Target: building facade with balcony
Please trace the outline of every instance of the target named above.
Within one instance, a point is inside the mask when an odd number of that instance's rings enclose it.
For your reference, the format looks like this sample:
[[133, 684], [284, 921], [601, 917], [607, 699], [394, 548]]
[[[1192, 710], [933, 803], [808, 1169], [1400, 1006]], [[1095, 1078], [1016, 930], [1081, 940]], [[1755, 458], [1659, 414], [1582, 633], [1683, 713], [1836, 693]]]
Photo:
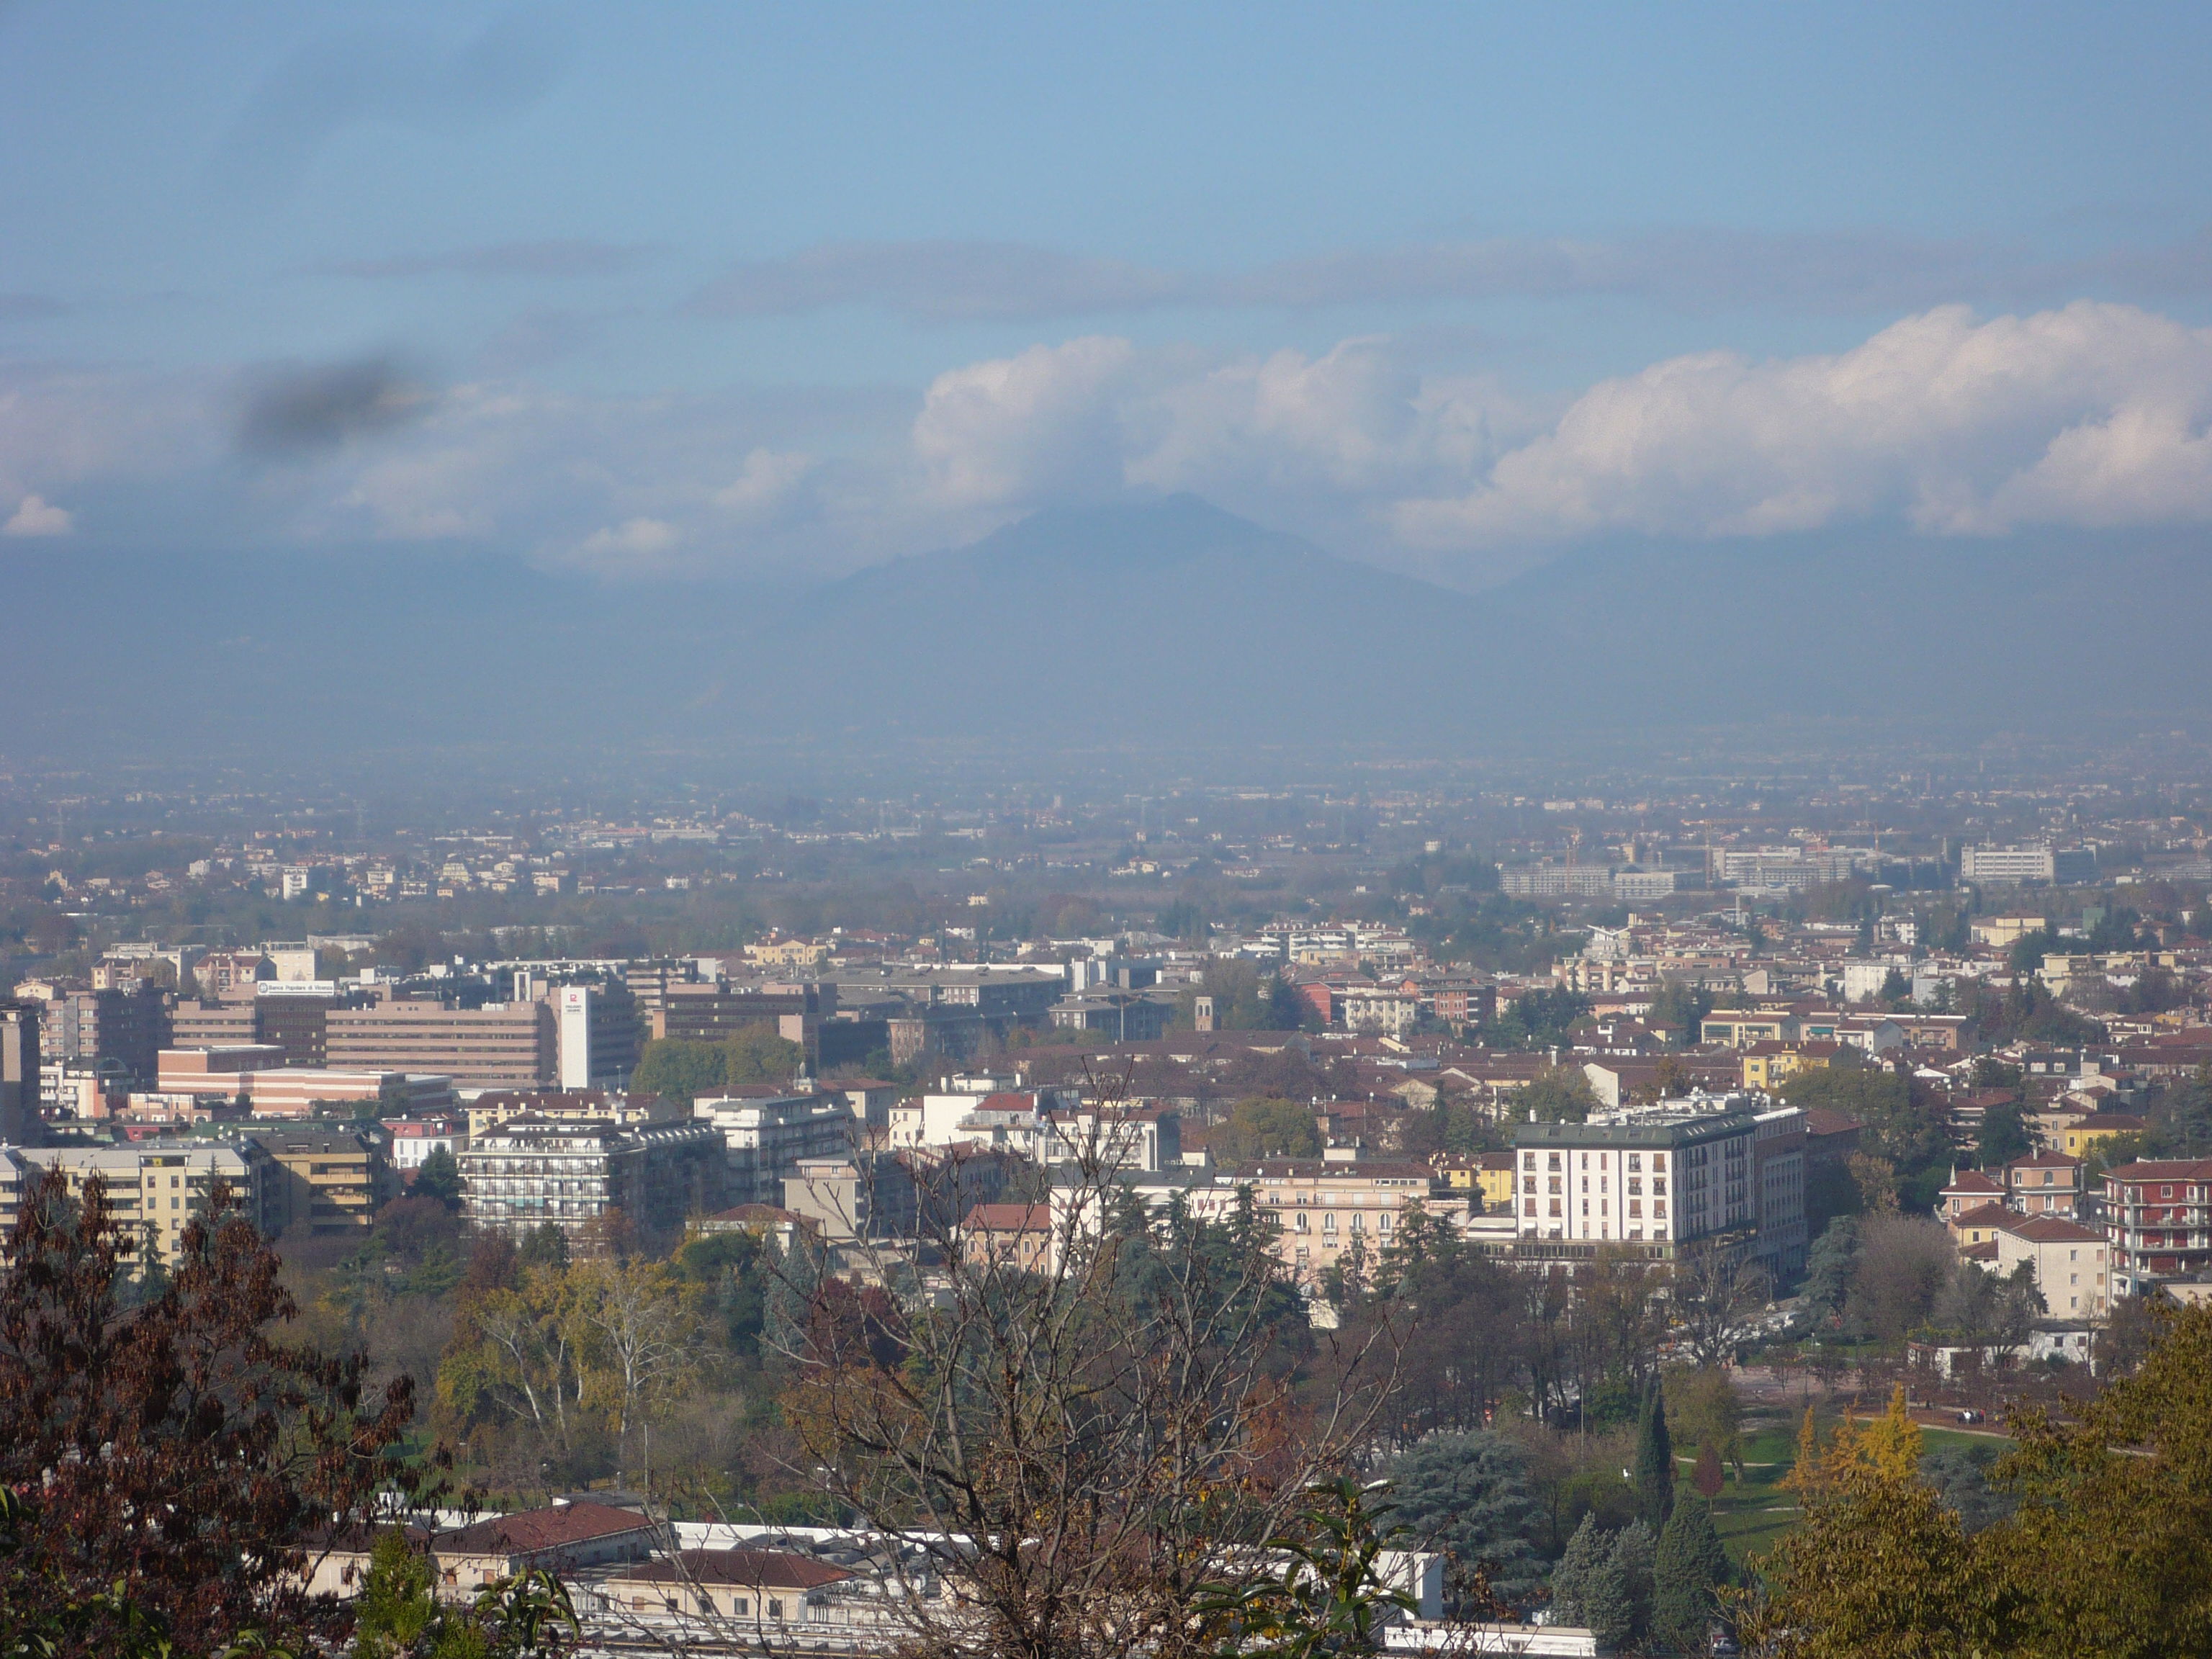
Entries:
[[2138, 1160], [2106, 1171], [2104, 1186], [2104, 1230], [2109, 1249], [2112, 1294], [2115, 1297], [2148, 1294], [2166, 1281], [2203, 1279], [2212, 1268], [2212, 1159]]
[[589, 1228], [617, 1209], [647, 1237], [666, 1239], [679, 1232], [688, 1218], [728, 1208], [728, 1172], [722, 1135], [704, 1120], [622, 1125], [604, 1121], [562, 1121], [523, 1115], [507, 1120], [472, 1139], [459, 1159], [464, 1181], [463, 1218], [474, 1228], [520, 1238], [550, 1224], [573, 1243], [583, 1242]]

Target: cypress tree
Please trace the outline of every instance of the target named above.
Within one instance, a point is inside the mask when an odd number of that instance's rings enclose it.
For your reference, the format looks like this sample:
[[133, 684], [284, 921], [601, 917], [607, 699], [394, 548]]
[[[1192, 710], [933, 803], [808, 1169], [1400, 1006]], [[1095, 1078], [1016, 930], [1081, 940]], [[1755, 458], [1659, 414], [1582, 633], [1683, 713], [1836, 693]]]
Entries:
[[1662, 1531], [1673, 1512], [1676, 1473], [1665, 1415], [1662, 1393], [1656, 1379], [1647, 1390], [1640, 1426], [1634, 1477], [1640, 1516], [1655, 1534]]
[[1680, 1654], [1702, 1654], [1708, 1651], [1711, 1625], [1719, 1607], [1714, 1588], [1728, 1581], [1729, 1564], [1706, 1502], [1692, 1496], [1677, 1507], [1659, 1540], [1654, 1561], [1653, 1632], [1668, 1649]]

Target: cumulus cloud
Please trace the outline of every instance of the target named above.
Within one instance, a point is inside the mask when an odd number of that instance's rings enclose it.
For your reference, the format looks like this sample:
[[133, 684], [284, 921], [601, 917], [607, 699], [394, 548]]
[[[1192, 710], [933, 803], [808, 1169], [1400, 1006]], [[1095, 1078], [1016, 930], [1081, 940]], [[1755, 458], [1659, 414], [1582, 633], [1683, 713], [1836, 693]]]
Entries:
[[930, 385], [913, 429], [914, 447], [927, 471], [930, 489], [941, 500], [957, 506], [1022, 505], [1048, 500], [1089, 499], [1112, 493], [1123, 484], [1129, 405], [1159, 380], [1158, 367], [1140, 356], [1127, 339], [1086, 336], [1056, 346], [1035, 346], [1012, 357], [985, 361], [941, 374]]
[[1553, 540], [1614, 529], [1690, 536], [1753, 536], [1892, 514], [1934, 534], [1991, 534], [2032, 523], [2107, 526], [2212, 519], [2212, 480], [2203, 426], [2212, 403], [2212, 334], [2128, 306], [2079, 302], [2059, 310], [1979, 321], [1965, 307], [1943, 307], [1902, 320], [1847, 352], [1756, 362], [1729, 351], [1681, 356], [1594, 387], [1574, 403], [1553, 430], [1508, 453], [1466, 494], [1399, 503], [1392, 520], [1407, 539], [1423, 544], [1484, 546], [1523, 539]]
[[1899, 523], [1933, 535], [1992, 536], [2033, 526], [2118, 526], [2212, 521], [2212, 333], [2134, 307], [2083, 301], [2054, 310], [1986, 318], [1952, 307], [1911, 314], [1845, 351], [1759, 360], [1727, 350], [1680, 356], [1557, 399], [1530, 399], [1483, 375], [1438, 373], [1419, 342], [1358, 336], [1324, 349], [1229, 353], [1087, 334], [947, 369], [916, 395], [892, 388], [622, 396], [553, 390], [512, 379], [458, 384], [414, 406], [389, 372], [287, 381], [248, 453], [312, 453], [315, 465], [238, 468], [220, 440], [237, 380], [0, 368], [0, 503], [21, 503], [27, 527], [65, 500], [109, 538], [174, 538], [178, 526], [234, 544], [350, 546], [380, 540], [452, 541], [626, 574], [744, 569], [824, 574], [966, 538], [1032, 507], [1186, 490], [1346, 552], [1469, 581], [1598, 534], [1748, 538], [1855, 522]]
[[58, 537], [70, 534], [74, 528], [71, 513], [61, 507], [50, 504], [36, 494], [25, 496], [15, 513], [0, 527], [0, 536], [20, 538]]
[[425, 414], [434, 401], [428, 391], [387, 357], [369, 357], [344, 362], [286, 369], [264, 374], [248, 393], [237, 427], [238, 447], [249, 454], [276, 456], [332, 448], [351, 439], [400, 426]]

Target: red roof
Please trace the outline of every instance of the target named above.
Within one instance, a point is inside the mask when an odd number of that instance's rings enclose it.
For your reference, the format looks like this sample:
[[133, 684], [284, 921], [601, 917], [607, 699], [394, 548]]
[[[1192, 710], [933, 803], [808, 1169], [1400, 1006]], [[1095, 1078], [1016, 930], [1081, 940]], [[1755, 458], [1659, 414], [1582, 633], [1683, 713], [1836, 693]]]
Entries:
[[2002, 1194], [2004, 1190], [2002, 1184], [1978, 1170], [1969, 1170], [1955, 1176], [1942, 1191], [1947, 1195], [1953, 1194]]
[[2057, 1217], [2038, 1217], [2032, 1218], [2024, 1218], [2007, 1225], [2004, 1230], [2014, 1237], [2033, 1243], [2106, 1243], [2104, 1234]]
[[976, 1205], [969, 1212], [964, 1225], [969, 1229], [994, 1232], [1049, 1232], [1053, 1224], [1049, 1206], [1012, 1203], [988, 1203]]
[[650, 1531], [652, 1523], [635, 1511], [587, 1502], [559, 1504], [488, 1519], [440, 1535], [434, 1546], [439, 1553], [527, 1554], [562, 1548], [635, 1531]]
[[2107, 1171], [2108, 1178], [2126, 1182], [2193, 1181], [2212, 1180], [2212, 1159], [2184, 1160], [2167, 1159], [2164, 1160], [2138, 1160]]
[[2084, 1160], [2061, 1152], [2046, 1152], [2013, 1159], [2005, 1167], [2010, 1169], [2061, 1168], [2080, 1169], [2084, 1167]]
[[2015, 1213], [1999, 1203], [1984, 1203], [1952, 1218], [1949, 1224], [1954, 1228], [1975, 1226], [1995, 1228], [2005, 1225]]

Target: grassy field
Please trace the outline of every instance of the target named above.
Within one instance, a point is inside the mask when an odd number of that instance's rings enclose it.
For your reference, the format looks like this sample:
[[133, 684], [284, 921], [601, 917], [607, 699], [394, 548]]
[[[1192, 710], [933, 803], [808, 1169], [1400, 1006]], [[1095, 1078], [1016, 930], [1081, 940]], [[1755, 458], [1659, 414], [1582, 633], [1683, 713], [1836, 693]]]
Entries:
[[[1713, 1506], [1716, 1528], [1733, 1564], [1741, 1566], [1746, 1557], [1768, 1550], [1796, 1521], [1795, 1495], [1782, 1485], [1795, 1462], [1796, 1429], [1794, 1422], [1785, 1428], [1778, 1419], [1747, 1423], [1744, 1445], [1744, 1480], [1739, 1484], [1731, 1470]], [[1924, 1428], [1924, 1444], [1929, 1451], [1947, 1446], [2009, 1445], [1996, 1437]], [[1680, 1460], [1685, 1476], [1692, 1460]]]

